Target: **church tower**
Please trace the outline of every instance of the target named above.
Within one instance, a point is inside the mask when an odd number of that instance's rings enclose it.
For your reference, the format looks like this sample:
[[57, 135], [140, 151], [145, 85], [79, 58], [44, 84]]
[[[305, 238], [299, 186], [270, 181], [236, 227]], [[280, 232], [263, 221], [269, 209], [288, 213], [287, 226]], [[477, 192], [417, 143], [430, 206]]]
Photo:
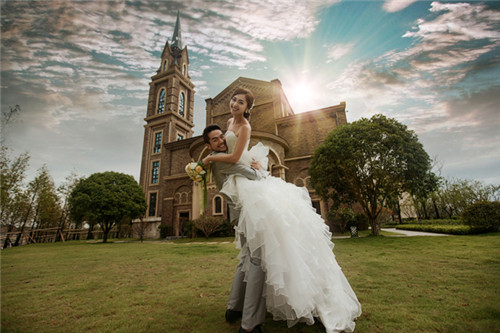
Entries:
[[189, 138], [193, 135], [194, 84], [190, 81], [189, 70], [189, 61], [187, 47], [182, 46], [180, 18], [178, 13], [171, 44], [167, 41], [161, 56], [160, 66], [155, 75], [151, 77], [147, 108], [140, 178], [140, 183], [146, 196], [148, 207], [146, 214], [146, 221], [160, 224], [163, 198], [162, 178], [166, 175], [166, 171], [171, 162], [164, 148], [165, 144]]

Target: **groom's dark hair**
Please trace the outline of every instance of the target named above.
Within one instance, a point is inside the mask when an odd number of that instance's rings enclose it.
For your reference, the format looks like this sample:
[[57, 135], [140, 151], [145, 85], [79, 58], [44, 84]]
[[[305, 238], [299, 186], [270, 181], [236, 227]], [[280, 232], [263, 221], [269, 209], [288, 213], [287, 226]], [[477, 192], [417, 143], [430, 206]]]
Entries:
[[204, 141], [206, 144], [210, 144], [208, 134], [213, 131], [216, 130], [221, 130], [221, 129], [218, 125], [214, 124], [211, 124], [204, 129], [203, 133], [203, 137]]

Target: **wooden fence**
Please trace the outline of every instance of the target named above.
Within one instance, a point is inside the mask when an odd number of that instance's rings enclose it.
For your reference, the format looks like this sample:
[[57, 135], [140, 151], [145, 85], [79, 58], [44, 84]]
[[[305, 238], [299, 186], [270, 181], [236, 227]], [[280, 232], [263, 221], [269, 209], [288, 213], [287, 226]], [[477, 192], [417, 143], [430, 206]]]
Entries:
[[[19, 241], [19, 245], [22, 245], [34, 243], [53, 243], [58, 241], [75, 240], [84, 240], [89, 239], [89, 229], [68, 229], [62, 230], [56, 227], [54, 228], [50, 228], [29, 230], [25, 230], [21, 233], [20, 231], [4, 232], [0, 235], [0, 247], [3, 247], [7, 238], [9, 239], [11, 244], [14, 244], [20, 233], [21, 237]], [[92, 239], [102, 239], [103, 235], [103, 230], [91, 231]], [[108, 234], [108, 238], [118, 237], [118, 230], [113, 229]]]

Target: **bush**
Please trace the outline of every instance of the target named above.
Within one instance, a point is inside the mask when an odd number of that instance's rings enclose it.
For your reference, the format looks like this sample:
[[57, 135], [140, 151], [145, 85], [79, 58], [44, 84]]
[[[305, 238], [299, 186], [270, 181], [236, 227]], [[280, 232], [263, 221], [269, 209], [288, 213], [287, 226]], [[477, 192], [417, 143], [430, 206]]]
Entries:
[[352, 209], [347, 207], [337, 208], [339, 209], [331, 208], [327, 214], [327, 219], [333, 223], [334, 231], [344, 233], [342, 232], [346, 232], [351, 225], [357, 225], [356, 221], [356, 217]]
[[493, 202], [479, 202], [471, 205], [467, 207], [462, 215], [463, 222], [468, 225], [476, 232], [495, 232], [499, 231], [500, 227], [500, 202], [497, 201]]
[[171, 226], [167, 225], [159, 225], [158, 228], [160, 232], [160, 238], [163, 239], [167, 237], [170, 233], [171, 229]]
[[405, 224], [396, 226], [396, 229], [416, 231], [431, 232], [448, 234], [461, 235], [465, 235], [473, 233], [473, 230], [469, 226], [463, 225], [442, 225], [420, 224]]
[[463, 221], [459, 219], [431, 219], [427, 220], [420, 220], [420, 222], [416, 220], [412, 220], [404, 222], [406, 224], [415, 224], [436, 225], [464, 225]]
[[224, 221], [223, 218], [219, 217], [210, 216], [206, 215], [203, 215], [198, 218], [199, 219], [193, 220], [194, 227], [199, 230], [202, 231], [206, 238], [207, 238], [211, 235], [217, 231], [221, 229], [222, 226]]
[[368, 230], [369, 228], [369, 221], [367, 217], [362, 213], [358, 213], [360, 214], [356, 214], [356, 223], [358, 227], [358, 230]]
[[225, 220], [223, 220], [223, 222], [219, 230], [215, 232], [212, 236], [215, 237], [231, 237], [235, 236], [235, 232], [234, 227], [229, 221]]

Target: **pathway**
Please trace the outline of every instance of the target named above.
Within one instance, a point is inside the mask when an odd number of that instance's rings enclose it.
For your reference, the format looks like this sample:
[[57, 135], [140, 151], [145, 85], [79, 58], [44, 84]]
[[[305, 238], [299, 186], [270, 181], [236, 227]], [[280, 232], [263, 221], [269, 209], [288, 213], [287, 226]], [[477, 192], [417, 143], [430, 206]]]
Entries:
[[388, 237], [397, 237], [416, 236], [451, 236], [448, 234], [438, 233], [434, 233], [418, 231], [414, 231], [404, 230], [393, 228], [382, 228], [381, 230], [383, 231], [400, 234], [401, 235], [392, 235]]

